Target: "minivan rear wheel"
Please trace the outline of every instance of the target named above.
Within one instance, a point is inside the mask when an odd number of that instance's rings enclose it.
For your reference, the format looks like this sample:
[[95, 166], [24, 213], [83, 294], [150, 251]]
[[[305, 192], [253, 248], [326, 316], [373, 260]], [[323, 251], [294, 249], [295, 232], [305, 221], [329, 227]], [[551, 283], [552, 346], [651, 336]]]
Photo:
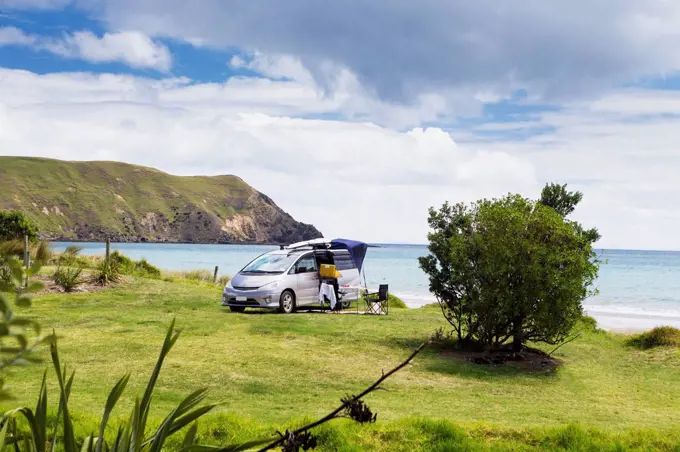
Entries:
[[280, 304], [279, 311], [282, 313], [289, 314], [294, 312], [296, 307], [295, 302], [295, 297], [294, 293], [290, 290], [286, 290], [281, 293], [280, 299]]

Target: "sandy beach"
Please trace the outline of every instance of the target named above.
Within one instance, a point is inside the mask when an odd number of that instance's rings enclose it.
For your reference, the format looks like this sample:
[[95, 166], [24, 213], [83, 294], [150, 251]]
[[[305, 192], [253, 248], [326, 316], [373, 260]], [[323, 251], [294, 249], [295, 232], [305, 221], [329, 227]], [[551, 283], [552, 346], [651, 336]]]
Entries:
[[[680, 312], [674, 311], [655, 311], [651, 310], [647, 311], [631, 308], [603, 306], [590, 306], [586, 305], [584, 309], [587, 315], [594, 317], [597, 321], [599, 328], [609, 331], [626, 334], [632, 334], [647, 331], [658, 326], [672, 326], [680, 328]], [[429, 299], [410, 297], [406, 296], [402, 298], [406, 305], [410, 308], [416, 309], [428, 304], [433, 304], [437, 301], [433, 298]]]

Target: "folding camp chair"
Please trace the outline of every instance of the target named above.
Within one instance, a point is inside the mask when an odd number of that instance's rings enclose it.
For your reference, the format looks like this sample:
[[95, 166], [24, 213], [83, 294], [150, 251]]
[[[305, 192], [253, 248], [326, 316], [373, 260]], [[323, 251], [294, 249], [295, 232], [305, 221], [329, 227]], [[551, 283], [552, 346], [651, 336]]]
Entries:
[[387, 315], [389, 306], [388, 305], [388, 285], [380, 285], [378, 293], [366, 293], [364, 297], [366, 303], [366, 307], [365, 314], [383, 314]]

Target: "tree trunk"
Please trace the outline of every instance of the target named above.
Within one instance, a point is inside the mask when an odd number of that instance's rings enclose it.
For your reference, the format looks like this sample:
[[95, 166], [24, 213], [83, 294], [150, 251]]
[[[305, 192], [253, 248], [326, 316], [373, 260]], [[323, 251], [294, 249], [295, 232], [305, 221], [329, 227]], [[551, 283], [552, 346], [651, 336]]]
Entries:
[[522, 328], [523, 320], [520, 316], [514, 319], [513, 332], [513, 352], [520, 352], [523, 348], [525, 339], [524, 338], [523, 330]]

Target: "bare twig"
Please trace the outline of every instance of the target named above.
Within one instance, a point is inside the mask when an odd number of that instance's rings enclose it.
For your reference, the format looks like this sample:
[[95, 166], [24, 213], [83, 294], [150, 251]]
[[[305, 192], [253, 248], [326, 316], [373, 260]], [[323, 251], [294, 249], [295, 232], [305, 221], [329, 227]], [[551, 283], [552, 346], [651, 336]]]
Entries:
[[[280, 438], [259, 450], [259, 452], [267, 451], [285, 444], [287, 439], [296, 437], [307, 434], [309, 430], [336, 418], [342, 417], [341, 414], [352, 406], [361, 403], [361, 399], [372, 392], [381, 389], [380, 384], [392, 375], [406, 366], [428, 345], [436, 341], [435, 336], [433, 338], [423, 343], [414, 350], [408, 358], [386, 373], [383, 369], [382, 376], [362, 392], [358, 395], [343, 399], [341, 405], [327, 415], [318, 420], [297, 429], [284, 435], [279, 434]], [[373, 420], [376, 419], [374, 414]]]
[[549, 358], [554, 353], [560, 348], [565, 345], [573, 341], [582, 336], [582, 332], [578, 332], [578, 333], [574, 335], [570, 338], [560, 344], [556, 347], [549, 353], [548, 354]]

